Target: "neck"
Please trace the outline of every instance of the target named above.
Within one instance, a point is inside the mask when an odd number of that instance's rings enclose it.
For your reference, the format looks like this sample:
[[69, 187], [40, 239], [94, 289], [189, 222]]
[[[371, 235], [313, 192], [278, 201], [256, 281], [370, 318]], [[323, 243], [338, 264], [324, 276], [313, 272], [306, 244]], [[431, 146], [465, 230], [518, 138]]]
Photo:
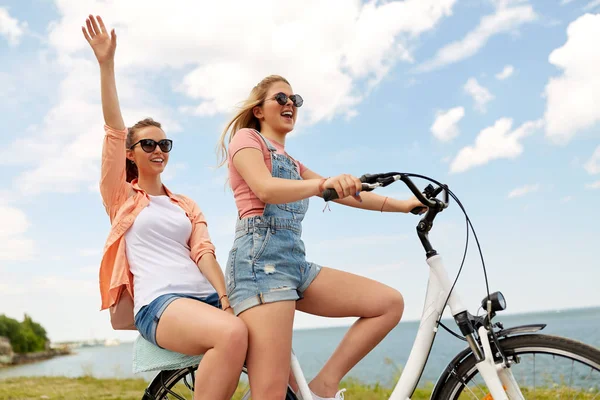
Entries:
[[140, 188], [150, 195], [157, 196], [161, 195], [165, 195], [166, 193], [163, 187], [159, 174], [153, 176], [138, 176], [138, 184]]
[[265, 127], [261, 127], [261, 134], [267, 138], [275, 141], [285, 146], [285, 142], [286, 134], [284, 133], [280, 133], [273, 130], [268, 126], [263, 126]]

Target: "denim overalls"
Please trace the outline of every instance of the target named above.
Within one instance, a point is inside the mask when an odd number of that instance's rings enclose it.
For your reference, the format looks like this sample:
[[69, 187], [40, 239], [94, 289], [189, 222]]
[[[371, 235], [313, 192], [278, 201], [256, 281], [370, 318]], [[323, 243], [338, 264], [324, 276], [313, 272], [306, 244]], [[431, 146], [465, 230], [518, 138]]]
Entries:
[[[266, 204], [263, 215], [238, 219], [236, 226], [235, 239], [227, 261], [226, 272], [226, 283], [229, 300], [236, 315], [250, 308], [260, 304], [289, 300], [298, 300], [320, 271], [321, 266], [305, 261], [305, 246], [301, 239], [302, 221], [308, 209], [309, 199], [283, 204]], [[272, 164], [272, 177], [297, 180], [302, 179], [293, 159], [285, 154], [276, 154], [276, 149], [259, 133], [269, 150]]]

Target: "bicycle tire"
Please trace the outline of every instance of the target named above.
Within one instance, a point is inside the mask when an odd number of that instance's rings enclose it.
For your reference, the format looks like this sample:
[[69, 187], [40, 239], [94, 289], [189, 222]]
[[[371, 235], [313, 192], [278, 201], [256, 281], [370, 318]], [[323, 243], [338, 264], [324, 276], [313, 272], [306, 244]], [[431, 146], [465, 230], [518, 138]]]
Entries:
[[[568, 360], [574, 364], [576, 362], [590, 369], [590, 377], [592, 371], [598, 372], [598, 377], [592, 381], [597, 391], [600, 386], [600, 350], [575, 340], [561, 337], [539, 334], [524, 334], [505, 338], [499, 341], [499, 345], [507, 358], [517, 360], [524, 355], [532, 354], [549, 355]], [[476, 367], [476, 360], [472, 353], [457, 364], [441, 388], [439, 399], [448, 400], [457, 400], [467, 386], [479, 373]], [[596, 396], [599, 392], [592, 392]]]
[[[192, 367], [188, 368], [184, 368], [176, 370], [166, 370], [159, 372], [148, 386], [141, 400], [152, 400], [177, 399], [177, 396], [165, 397], [169, 395], [169, 391], [173, 389], [177, 384], [183, 382], [189, 374], [195, 371], [197, 367]], [[288, 387], [285, 400], [298, 400], [293, 391]], [[245, 367], [243, 371], [243, 373], [246, 373]]]

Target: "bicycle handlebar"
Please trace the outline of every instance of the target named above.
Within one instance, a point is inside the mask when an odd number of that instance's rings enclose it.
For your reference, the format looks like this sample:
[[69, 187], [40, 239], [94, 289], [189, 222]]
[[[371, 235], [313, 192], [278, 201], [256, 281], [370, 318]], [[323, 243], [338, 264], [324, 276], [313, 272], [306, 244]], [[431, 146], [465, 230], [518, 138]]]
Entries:
[[[449, 197], [446, 184], [435, 188], [429, 185], [421, 192], [407, 174], [403, 173], [391, 172], [392, 173], [370, 174], [364, 174], [359, 178], [362, 183], [362, 191], [371, 191], [378, 187], [384, 187], [399, 180], [405, 183], [418, 200], [423, 204], [430, 209], [434, 209], [440, 211], [448, 207]], [[331, 201], [339, 198], [335, 189], [326, 189], [322, 192], [322, 196], [325, 201]], [[410, 212], [418, 215], [422, 211], [423, 207], [416, 207]], [[437, 199], [437, 196], [443, 191], [445, 191], [444, 200]]]

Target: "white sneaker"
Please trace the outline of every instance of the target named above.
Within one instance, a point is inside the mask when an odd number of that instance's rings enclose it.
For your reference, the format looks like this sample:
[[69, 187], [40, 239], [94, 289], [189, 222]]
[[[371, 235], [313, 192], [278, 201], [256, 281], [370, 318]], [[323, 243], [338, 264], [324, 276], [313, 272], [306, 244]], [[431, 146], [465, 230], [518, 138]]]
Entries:
[[313, 395], [313, 400], [344, 400], [344, 396], [343, 393], [347, 390], [345, 389], [341, 389], [335, 394], [334, 398], [323, 398], [315, 394], [311, 391], [312, 397]]

